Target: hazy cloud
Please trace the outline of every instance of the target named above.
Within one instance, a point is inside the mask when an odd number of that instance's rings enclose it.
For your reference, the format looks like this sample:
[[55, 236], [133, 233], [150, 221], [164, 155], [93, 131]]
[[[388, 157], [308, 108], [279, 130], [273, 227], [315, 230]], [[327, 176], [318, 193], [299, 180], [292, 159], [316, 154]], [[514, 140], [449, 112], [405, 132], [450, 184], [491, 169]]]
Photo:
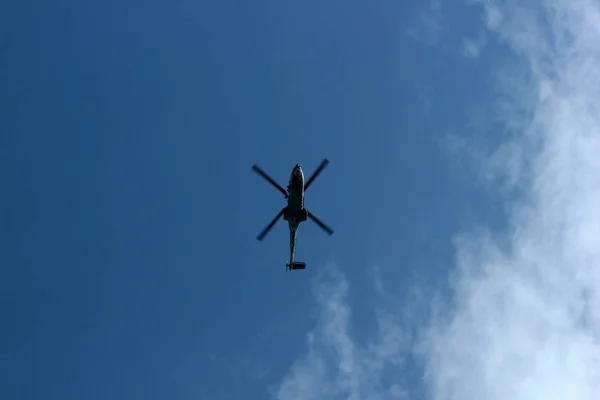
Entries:
[[407, 34], [415, 40], [431, 45], [435, 45], [438, 41], [443, 31], [442, 0], [429, 0], [424, 7], [419, 13], [418, 18], [419, 23], [416, 25], [411, 23], [407, 29]]
[[427, 84], [415, 83], [414, 88], [417, 102], [419, 106], [424, 117], [430, 117], [434, 95], [433, 87]]
[[481, 34], [474, 38], [463, 38], [460, 49], [461, 53], [464, 56], [468, 58], [477, 58], [481, 53], [485, 47], [487, 43], [487, 39], [485, 34], [481, 32]]

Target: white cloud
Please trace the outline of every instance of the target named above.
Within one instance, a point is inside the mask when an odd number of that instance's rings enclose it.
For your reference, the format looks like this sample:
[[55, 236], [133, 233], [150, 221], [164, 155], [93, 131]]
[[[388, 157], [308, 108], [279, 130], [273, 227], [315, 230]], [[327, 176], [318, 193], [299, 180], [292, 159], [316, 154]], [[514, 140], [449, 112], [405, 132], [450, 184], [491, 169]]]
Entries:
[[[543, 7], [528, 1], [506, 1], [501, 8], [494, 2], [484, 2], [488, 25], [500, 38], [525, 59], [530, 69], [527, 74], [504, 78], [503, 84], [522, 88], [509, 98], [504, 116], [510, 131], [517, 132], [498, 152], [496, 172], [504, 168], [512, 181], [518, 180], [527, 184], [522, 196], [512, 207], [512, 236], [507, 240], [491, 234], [484, 236], [465, 233], [457, 240], [456, 303], [454, 312], [442, 323], [433, 323], [423, 344], [428, 380], [434, 399], [484, 399], [572, 400], [600, 398], [600, 285], [600, 144], [600, 115], [597, 104], [600, 99], [600, 10], [597, 2], [571, 1], [542, 1]], [[520, 96], [524, 91], [538, 96]]]
[[[502, 75], [500, 85], [510, 89], [502, 93], [502, 121], [506, 129], [505, 143], [496, 152], [492, 164], [484, 164], [483, 172], [503, 173], [507, 181], [520, 191], [510, 204], [512, 232], [462, 232], [456, 239], [456, 269], [451, 285], [455, 296], [451, 305], [438, 300], [432, 304], [436, 316], [421, 333], [418, 351], [425, 365], [427, 391], [433, 400], [600, 400], [600, 4], [593, 0], [514, 0], [500, 1], [482, 0], [485, 24], [490, 33], [509, 46], [524, 61], [519, 72]], [[277, 399], [365, 399], [408, 398], [404, 364], [410, 344], [405, 322], [414, 316], [383, 312], [379, 315], [376, 339], [370, 344], [361, 344], [351, 334], [351, 310], [346, 299], [349, 284], [335, 269], [329, 269], [327, 280], [319, 277], [315, 286], [321, 314], [316, 329], [310, 333], [307, 353], [298, 358], [274, 393]]]

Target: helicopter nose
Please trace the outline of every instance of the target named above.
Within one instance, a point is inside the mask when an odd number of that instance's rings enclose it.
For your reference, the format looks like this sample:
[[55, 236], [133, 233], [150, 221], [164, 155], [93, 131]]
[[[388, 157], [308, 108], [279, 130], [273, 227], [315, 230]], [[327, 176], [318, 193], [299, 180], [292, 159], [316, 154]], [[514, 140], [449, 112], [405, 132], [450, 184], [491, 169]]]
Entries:
[[300, 165], [296, 164], [294, 168], [292, 176], [296, 179], [303, 179], [303, 173], [301, 168]]

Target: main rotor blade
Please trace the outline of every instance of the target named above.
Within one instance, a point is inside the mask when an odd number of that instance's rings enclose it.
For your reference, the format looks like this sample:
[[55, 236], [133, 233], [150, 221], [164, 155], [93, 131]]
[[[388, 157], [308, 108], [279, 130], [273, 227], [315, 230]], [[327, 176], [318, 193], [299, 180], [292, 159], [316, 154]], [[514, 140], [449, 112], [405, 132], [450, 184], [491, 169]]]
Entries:
[[329, 227], [326, 225], [311, 213], [307, 210], [307, 216], [311, 219], [325, 231], [329, 234], [327, 235], [331, 235], [333, 234], [333, 230]]
[[328, 159], [323, 159], [320, 165], [319, 166], [309, 179], [305, 182], [304, 188], [305, 192], [311, 184], [322, 171], [328, 164], [329, 163]]
[[282, 216], [284, 214], [285, 208], [283, 208], [270, 223], [257, 237], [257, 240], [262, 241], [267, 234], [273, 227], [275, 224]]
[[260, 175], [282, 193], [283, 193], [286, 198], [288, 197], [288, 194], [286, 190], [285, 190], [276, 182], [270, 177], [261, 169], [255, 164], [252, 167], [253, 170]]

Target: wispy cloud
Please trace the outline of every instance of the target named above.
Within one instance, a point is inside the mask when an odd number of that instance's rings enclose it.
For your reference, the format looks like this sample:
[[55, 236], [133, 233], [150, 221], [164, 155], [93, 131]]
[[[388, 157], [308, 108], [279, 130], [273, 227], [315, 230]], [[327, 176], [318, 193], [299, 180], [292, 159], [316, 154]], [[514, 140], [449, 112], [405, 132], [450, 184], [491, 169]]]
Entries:
[[[418, 352], [424, 364], [425, 382], [430, 398], [437, 400], [566, 400], [600, 399], [600, 4], [593, 0], [497, 1], [481, 0], [486, 28], [516, 53], [523, 62], [516, 73], [501, 75], [498, 87], [512, 88], [503, 92], [500, 101], [506, 136], [504, 143], [496, 150], [493, 164], [484, 163], [481, 169], [484, 173], [505, 174], [517, 190], [509, 201], [511, 232], [462, 232], [455, 239], [457, 253], [451, 283], [454, 298], [430, 303], [434, 313], [426, 328], [420, 329]], [[375, 337], [371, 343], [363, 344], [352, 335], [351, 310], [346, 298], [349, 288], [346, 280], [333, 266], [314, 283], [320, 311], [317, 327], [308, 336], [307, 352], [298, 358], [273, 394], [277, 399], [364, 399], [409, 398], [408, 385], [401, 378], [409, 373], [405, 365], [412, 339], [408, 334], [412, 315], [380, 311]]]
[[391, 368], [401, 368], [408, 342], [396, 316], [380, 309], [376, 314], [377, 331], [373, 340], [362, 345], [352, 334], [352, 313], [347, 298], [349, 286], [347, 280], [335, 265], [331, 264], [322, 270], [314, 280], [314, 293], [318, 303], [318, 320], [316, 328], [307, 335], [307, 352], [297, 359], [279, 385], [270, 391], [274, 398], [283, 400], [292, 399], [400, 399], [409, 397], [399, 381], [383, 384], [382, 377]]

